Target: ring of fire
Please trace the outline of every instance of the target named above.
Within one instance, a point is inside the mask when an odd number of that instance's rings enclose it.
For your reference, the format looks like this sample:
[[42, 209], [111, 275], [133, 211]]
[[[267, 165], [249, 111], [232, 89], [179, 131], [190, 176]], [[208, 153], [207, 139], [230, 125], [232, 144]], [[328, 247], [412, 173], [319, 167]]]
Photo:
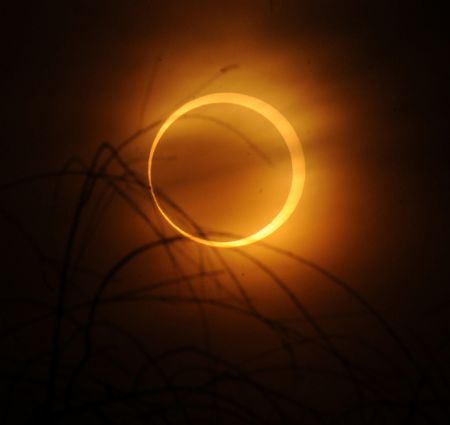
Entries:
[[[270, 105], [254, 97], [237, 93], [215, 93], [200, 97], [186, 103], [172, 113], [162, 125], [156, 135], [150, 150], [148, 165], [148, 175], [151, 194], [158, 210], [170, 225], [181, 234], [195, 242], [209, 246], [223, 248], [244, 246], [261, 240], [275, 231], [288, 219], [295, 209], [302, 195], [305, 177], [305, 164], [302, 146], [294, 129], [287, 119], [276, 109]], [[210, 104], [231, 104], [245, 107], [259, 114], [265, 118], [278, 130], [286, 145], [290, 154], [292, 175], [290, 188], [284, 204], [276, 216], [265, 226], [258, 231], [244, 238], [227, 241], [214, 241], [196, 236], [187, 232], [174, 223], [163, 209], [158, 201], [152, 182], [152, 164], [156, 149], [163, 136], [172, 124], [182, 116], [194, 109]]]

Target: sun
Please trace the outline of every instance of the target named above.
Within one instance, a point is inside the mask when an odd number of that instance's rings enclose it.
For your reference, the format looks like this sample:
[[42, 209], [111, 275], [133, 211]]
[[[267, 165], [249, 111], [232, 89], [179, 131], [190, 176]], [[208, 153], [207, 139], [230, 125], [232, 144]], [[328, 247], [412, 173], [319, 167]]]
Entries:
[[[148, 177], [151, 194], [158, 210], [169, 224], [180, 233], [194, 242], [213, 247], [222, 248], [229, 248], [245, 246], [261, 240], [273, 233], [286, 222], [297, 206], [302, 195], [305, 179], [305, 163], [303, 151], [298, 135], [290, 123], [276, 108], [257, 98], [239, 93], [224, 92], [211, 94], [197, 98], [186, 103], [172, 113], [162, 125], [156, 135], [150, 150], [148, 164]], [[279, 132], [289, 151], [291, 164], [291, 180], [289, 192], [282, 207], [272, 220], [258, 231], [248, 236], [238, 239], [226, 241], [213, 241], [187, 232], [172, 221], [159, 202], [152, 183], [152, 164], [156, 150], [163, 136], [173, 123], [188, 112], [200, 107], [213, 104], [229, 104], [238, 105], [249, 109], [259, 114], [268, 120]]]

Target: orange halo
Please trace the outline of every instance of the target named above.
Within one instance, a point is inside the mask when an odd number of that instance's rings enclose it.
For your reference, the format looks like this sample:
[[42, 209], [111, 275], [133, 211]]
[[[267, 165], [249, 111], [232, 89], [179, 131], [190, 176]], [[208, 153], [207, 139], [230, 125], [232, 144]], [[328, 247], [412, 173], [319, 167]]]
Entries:
[[[244, 246], [261, 240], [275, 231], [288, 219], [295, 209], [301, 197], [305, 178], [305, 164], [303, 152], [299, 139], [294, 129], [287, 119], [277, 110], [268, 104], [254, 97], [236, 93], [214, 93], [193, 100], [186, 103], [170, 115], [162, 125], [155, 137], [150, 151], [148, 165], [148, 175], [151, 194], [159, 211], [169, 224], [181, 234], [195, 242], [209, 246], [223, 248]], [[188, 112], [202, 106], [221, 103], [238, 105], [249, 109], [265, 117], [278, 131], [286, 144], [290, 154], [292, 171], [291, 186], [284, 204], [276, 216], [265, 226], [258, 231], [249, 236], [239, 239], [227, 241], [213, 241], [190, 234], [174, 223], [164, 211], [160, 205], [153, 188], [151, 172], [153, 159], [156, 149], [163, 135], [175, 121]]]

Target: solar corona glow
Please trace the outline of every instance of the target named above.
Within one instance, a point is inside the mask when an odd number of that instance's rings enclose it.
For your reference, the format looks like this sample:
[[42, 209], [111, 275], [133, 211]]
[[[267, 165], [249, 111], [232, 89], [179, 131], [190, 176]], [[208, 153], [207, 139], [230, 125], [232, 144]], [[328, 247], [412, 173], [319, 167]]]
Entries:
[[[295, 209], [302, 195], [305, 177], [305, 164], [302, 146], [294, 129], [287, 119], [275, 108], [263, 101], [254, 97], [242, 94], [225, 92], [206, 95], [195, 99], [186, 103], [172, 113], [162, 125], [156, 135], [150, 150], [148, 164], [148, 174], [150, 190], [157, 208], [164, 218], [173, 228], [186, 237], [198, 243], [213, 247], [226, 248], [245, 246], [261, 240], [277, 230], [291, 215]], [[214, 241], [189, 233], [172, 221], [159, 202], [152, 183], [152, 164], [156, 150], [163, 136], [173, 123], [188, 112], [200, 107], [213, 104], [230, 104], [245, 107], [259, 114], [265, 118], [277, 129], [284, 141], [289, 151], [291, 163], [291, 182], [288, 194], [283, 205], [275, 217], [265, 226], [251, 235], [238, 239], [226, 241]]]

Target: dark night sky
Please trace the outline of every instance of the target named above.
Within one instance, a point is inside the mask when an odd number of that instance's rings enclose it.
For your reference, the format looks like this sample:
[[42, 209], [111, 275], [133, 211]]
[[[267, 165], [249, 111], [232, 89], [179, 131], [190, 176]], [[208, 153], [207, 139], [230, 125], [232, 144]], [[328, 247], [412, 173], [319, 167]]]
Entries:
[[[31, 423], [42, 416], [48, 423], [205, 423], [279, 423], [447, 423], [450, 407], [448, 349], [450, 330], [450, 268], [448, 259], [450, 173], [448, 168], [449, 100], [448, 92], [449, 58], [445, 11], [425, 2], [345, 1], [141, 1], [43, 2], [2, 6], [2, 113], [0, 230], [3, 262], [0, 389], [7, 408], [7, 423]], [[230, 272], [219, 282], [204, 274], [199, 281], [187, 279], [161, 249], [154, 250], [120, 273], [114, 291], [135, 289], [145, 284], [177, 279], [189, 286], [170, 288], [156, 296], [173, 297], [170, 302], [125, 303], [101, 308], [102, 320], [114, 323], [141, 341], [150, 357], [162, 356], [161, 369], [192, 394], [162, 386], [157, 372], [138, 368], [145, 360], [128, 337], [99, 330], [93, 347], [88, 348], [89, 311], [96, 289], [117, 261], [139, 245], [156, 239], [144, 218], [173, 237], [148, 204], [152, 202], [129, 182], [116, 182], [104, 191], [100, 182], [89, 196], [72, 250], [66, 245], [82, 184], [80, 175], [55, 175], [73, 155], [89, 164], [103, 141], [115, 146], [193, 96], [216, 91], [242, 91], [277, 105], [299, 131], [309, 172], [300, 211], [268, 243], [307, 258], [326, 272], [255, 247], [241, 253], [224, 253], [224, 258], [262, 314], [259, 318], [243, 296]], [[256, 381], [265, 387], [262, 399], [247, 388], [243, 376], [215, 386], [213, 393], [203, 394], [202, 380], [229, 373], [229, 366], [271, 349], [274, 345], [286, 350], [260, 364], [275, 370]], [[176, 240], [173, 254], [187, 275], [223, 268], [218, 255]], [[201, 157], [189, 171], [178, 163], [174, 195], [188, 188], [194, 196], [205, 197], [217, 211], [215, 193], [203, 195], [206, 186], [201, 186]], [[146, 163], [152, 132], [157, 126], [143, 132], [122, 154], [137, 176], [146, 182]], [[273, 288], [274, 278], [246, 258], [247, 253], [273, 270], [312, 313], [312, 321], [297, 304], [286, 301]], [[355, 298], [326, 276], [328, 272], [342, 279], [378, 311], [404, 345], [396, 340]], [[317, 338], [328, 357], [319, 350], [285, 349], [298, 336]], [[228, 297], [251, 316], [242, 320], [228, 311], [215, 310], [213, 304]], [[339, 340], [341, 335], [377, 348], [372, 351]], [[130, 390], [133, 379], [152, 394], [138, 395]], [[69, 348], [54, 349], [57, 332], [61, 342], [74, 336]], [[236, 195], [244, 217], [254, 217], [254, 212]], [[172, 301], [177, 297], [196, 300], [194, 308]], [[179, 347], [194, 347], [206, 355], [200, 359]], [[58, 310], [61, 285], [67, 285], [63, 309]], [[244, 407], [225, 402], [216, 394], [238, 399]], [[214, 226], [224, 220], [219, 213], [206, 217]], [[314, 407], [314, 415], [296, 409], [302, 404]], [[211, 182], [232, 185], [213, 173]], [[119, 176], [121, 167], [116, 162], [110, 172]], [[270, 320], [287, 326], [273, 331]], [[310, 372], [319, 369], [333, 378]], [[77, 303], [89, 306], [69, 311]], [[267, 408], [275, 400], [280, 410]], [[115, 183], [123, 192], [114, 196]], [[174, 358], [169, 350], [182, 350]], [[47, 318], [32, 321], [49, 311]], [[230, 416], [225, 407], [239, 413]], [[398, 371], [403, 380], [391, 377]], [[206, 404], [203, 411], [192, 406]]]

